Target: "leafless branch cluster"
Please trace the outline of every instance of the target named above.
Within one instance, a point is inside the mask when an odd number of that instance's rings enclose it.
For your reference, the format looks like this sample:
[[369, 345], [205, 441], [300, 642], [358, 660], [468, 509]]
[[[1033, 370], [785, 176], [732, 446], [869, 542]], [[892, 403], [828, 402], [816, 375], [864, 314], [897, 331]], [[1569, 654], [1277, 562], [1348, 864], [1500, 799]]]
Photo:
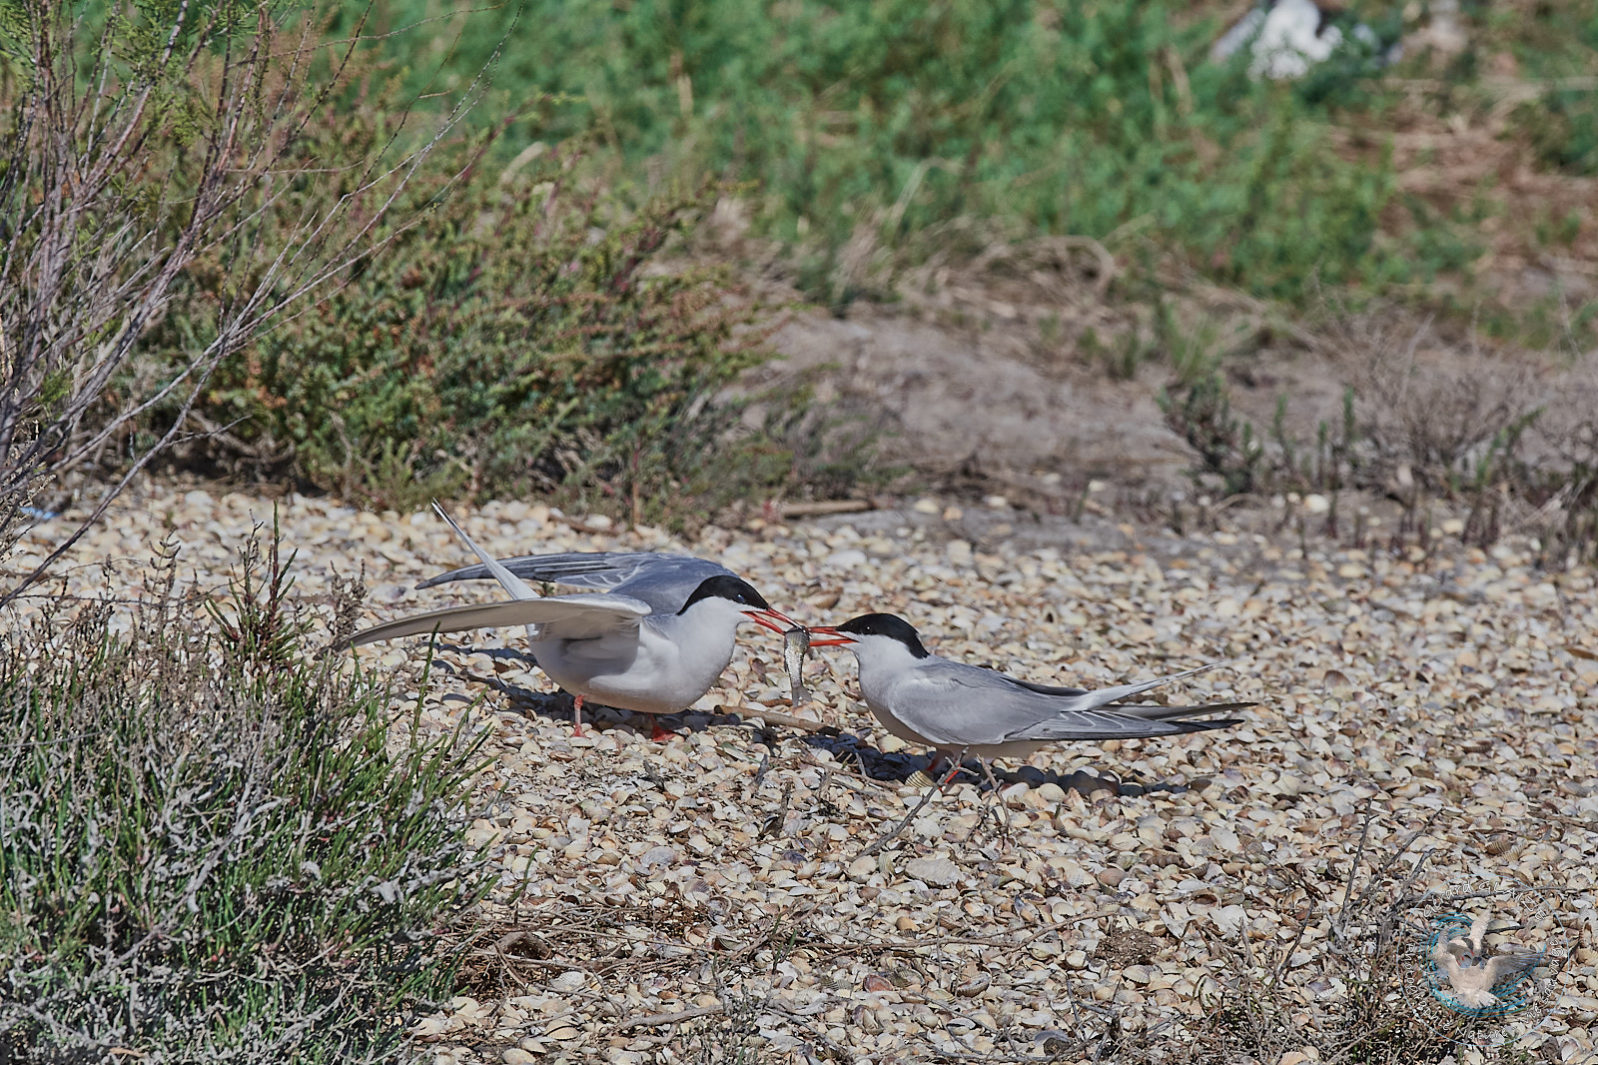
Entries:
[[[363, 157], [328, 170], [309, 152], [308, 126], [351, 82], [367, 40], [359, 28], [341, 41], [323, 45], [314, 16], [292, 21], [282, 6], [259, 0], [228, 0], [202, 5], [179, 0], [167, 6], [139, 5], [95, 22], [74, 4], [16, 5], [14, 18], [0, 29], [0, 386], [0, 546], [15, 538], [29, 502], [48, 483], [121, 448], [120, 474], [81, 522], [35, 569], [0, 591], [0, 605], [13, 600], [102, 516], [106, 507], [145, 467], [194, 428], [190, 413], [217, 367], [297, 303], [320, 297], [387, 239], [376, 232], [418, 167], [475, 99], [479, 83], [429, 132], [398, 130]], [[188, 331], [171, 369], [127, 387], [129, 365], [185, 286], [187, 273], [200, 265], [227, 280], [199, 330]], [[337, 194], [304, 195], [313, 182]]]

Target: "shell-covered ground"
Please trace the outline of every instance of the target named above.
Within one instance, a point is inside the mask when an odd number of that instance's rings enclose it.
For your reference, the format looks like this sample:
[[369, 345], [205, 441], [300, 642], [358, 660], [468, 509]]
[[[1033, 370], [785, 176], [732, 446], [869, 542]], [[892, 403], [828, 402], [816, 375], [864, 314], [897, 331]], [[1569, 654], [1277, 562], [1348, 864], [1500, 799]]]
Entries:
[[[502, 885], [484, 914], [462, 995], [416, 1029], [436, 1061], [697, 1061], [1328, 1060], [1363, 1045], [1363, 1060], [1437, 1061], [1457, 1036], [1456, 1061], [1499, 1059], [1463, 1043], [1512, 1038], [1537, 1061], [1590, 1061], [1598, 1031], [1598, 705], [1598, 591], [1592, 570], [1538, 571], [1529, 543], [1470, 548], [1442, 528], [1424, 543], [1375, 550], [1225, 531], [1182, 538], [1111, 524], [1063, 529], [1056, 548], [1031, 548], [992, 521], [974, 546], [959, 508], [921, 499], [899, 512], [705, 531], [689, 542], [511, 501], [457, 513], [488, 551], [679, 550], [724, 561], [799, 621], [833, 624], [870, 609], [897, 612], [916, 624], [935, 653], [1046, 682], [1102, 686], [1219, 661], [1219, 667], [1157, 693], [1167, 699], [1253, 700], [1238, 727], [1171, 738], [1061, 746], [997, 766], [997, 791], [976, 770], [933, 795], [923, 753], [887, 735], [858, 701], [849, 654], [817, 651], [805, 667], [811, 702], [790, 707], [779, 639], [750, 625], [723, 680], [658, 743], [643, 723], [603, 710], [585, 736], [572, 735], [569, 700], [514, 654], [520, 631], [444, 636], [423, 699], [422, 728], [489, 730], [473, 836], [492, 843]], [[302, 597], [317, 604], [330, 573], [365, 569], [370, 620], [501, 595], [492, 583], [414, 590], [416, 581], [470, 559], [433, 514], [368, 514], [295, 495], [276, 503]], [[272, 522], [272, 501], [154, 484], [124, 498], [62, 568], [71, 585], [139, 593], [145, 560], [169, 533], [202, 583], [214, 587], [254, 522]], [[1445, 989], [1428, 987], [1427, 935], [1446, 913], [1497, 918], [1488, 948], [1546, 951], [1519, 1013], [1466, 1022]], [[396, 699], [415, 698], [425, 639], [361, 648], [360, 660], [397, 676]], [[9, 563], [16, 571], [60, 533], [48, 521], [30, 532]], [[808, 727], [762, 720], [762, 712], [810, 719]]]

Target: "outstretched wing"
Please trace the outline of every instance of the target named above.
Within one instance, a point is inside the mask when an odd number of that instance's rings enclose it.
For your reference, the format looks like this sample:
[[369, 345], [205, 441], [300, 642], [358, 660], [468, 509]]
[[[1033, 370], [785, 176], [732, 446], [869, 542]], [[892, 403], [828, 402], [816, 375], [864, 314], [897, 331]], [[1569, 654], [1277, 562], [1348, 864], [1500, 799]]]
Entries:
[[650, 605], [634, 598], [611, 594], [578, 594], [455, 607], [411, 616], [368, 628], [353, 635], [341, 646], [357, 646], [378, 641], [414, 635], [518, 625], [536, 626], [538, 637], [580, 640], [625, 633], [636, 634], [641, 621], [653, 611]]
[[1472, 953], [1478, 957], [1482, 954], [1484, 946], [1484, 939], [1491, 922], [1491, 914], [1485, 912], [1474, 917], [1467, 937]]
[[538, 597], [538, 593], [479, 546], [444, 509], [435, 499], [433, 505], [435, 511], [451, 528], [465, 544], [481, 561], [481, 567], [496, 579], [506, 593], [516, 600], [530, 600]]

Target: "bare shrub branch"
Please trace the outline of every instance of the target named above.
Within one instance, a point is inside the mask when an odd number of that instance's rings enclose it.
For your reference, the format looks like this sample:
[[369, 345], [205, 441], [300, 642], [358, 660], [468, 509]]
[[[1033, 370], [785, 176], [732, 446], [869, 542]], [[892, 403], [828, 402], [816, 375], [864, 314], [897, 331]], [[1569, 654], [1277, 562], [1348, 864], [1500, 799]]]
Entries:
[[[397, 205], [410, 179], [478, 97], [483, 78], [472, 81], [457, 104], [424, 134], [410, 128], [410, 110], [359, 159], [318, 159], [311, 125], [363, 72], [366, 11], [348, 39], [327, 46], [313, 14], [301, 16], [296, 28], [282, 7], [263, 0], [225, 0], [201, 6], [183, 1], [174, 5], [138, 5], [93, 23], [70, 5], [16, 5], [0, 34], [0, 219], [0, 315], [0, 545], [43, 485], [99, 460], [110, 447], [125, 450], [122, 472], [85, 518], [34, 569], [0, 594], [1, 606], [30, 586], [102, 516], [110, 502], [152, 461], [190, 431], [189, 415], [217, 368], [293, 306], [324, 297], [404, 227], [376, 228]], [[201, 321], [190, 321], [173, 369], [132, 389], [122, 388], [131, 362], [201, 268], [226, 280]]]

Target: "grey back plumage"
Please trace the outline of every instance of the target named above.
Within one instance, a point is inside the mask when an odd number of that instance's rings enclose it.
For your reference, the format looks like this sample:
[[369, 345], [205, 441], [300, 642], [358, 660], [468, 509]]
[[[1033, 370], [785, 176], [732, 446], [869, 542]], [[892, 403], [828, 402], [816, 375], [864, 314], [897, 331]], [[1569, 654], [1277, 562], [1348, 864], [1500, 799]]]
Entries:
[[[675, 614], [704, 580], [717, 575], [737, 576], [721, 564], [692, 556], [643, 552], [576, 552], [521, 556], [501, 560], [504, 567], [523, 580], [559, 584], [626, 595], [649, 604], [656, 614]], [[419, 583], [417, 588], [427, 588], [452, 581], [493, 579], [486, 565], [478, 564], [449, 571]]]

